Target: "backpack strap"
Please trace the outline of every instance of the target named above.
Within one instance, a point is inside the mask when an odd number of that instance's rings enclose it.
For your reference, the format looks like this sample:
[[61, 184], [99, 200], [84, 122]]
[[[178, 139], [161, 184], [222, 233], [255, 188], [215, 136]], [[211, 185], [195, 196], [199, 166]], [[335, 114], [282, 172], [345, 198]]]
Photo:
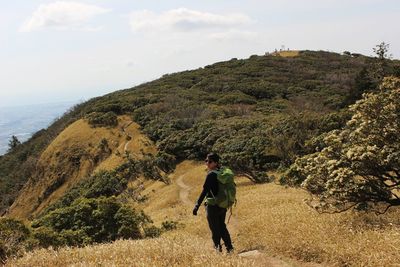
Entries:
[[210, 172], [214, 173], [218, 176], [220, 172], [220, 169], [216, 169], [218, 170], [211, 170]]
[[[215, 173], [217, 176], [217, 182], [218, 180], [219, 171], [217, 170], [212, 170], [209, 172]], [[216, 198], [212, 191], [213, 190], [208, 191], [211, 193], [212, 197], [214, 200], [215, 202], [216, 200]]]

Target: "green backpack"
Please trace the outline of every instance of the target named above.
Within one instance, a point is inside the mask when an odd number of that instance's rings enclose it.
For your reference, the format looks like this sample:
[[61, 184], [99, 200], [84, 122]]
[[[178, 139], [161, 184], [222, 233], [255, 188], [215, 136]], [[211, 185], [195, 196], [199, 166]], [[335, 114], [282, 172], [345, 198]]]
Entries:
[[218, 184], [218, 192], [217, 196], [212, 195], [207, 197], [206, 201], [207, 205], [217, 205], [222, 208], [226, 208], [227, 209], [233, 206], [236, 201], [236, 185], [234, 181], [234, 175], [231, 169], [227, 168], [222, 168], [213, 172], [217, 174]]

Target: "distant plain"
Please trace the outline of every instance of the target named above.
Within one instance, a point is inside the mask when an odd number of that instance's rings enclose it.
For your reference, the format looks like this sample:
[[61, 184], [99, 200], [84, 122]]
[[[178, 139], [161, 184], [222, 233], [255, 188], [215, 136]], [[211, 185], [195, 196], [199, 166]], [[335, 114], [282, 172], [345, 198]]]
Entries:
[[13, 134], [22, 142], [27, 140], [36, 132], [44, 128], [46, 128], [56, 119], [64, 113], [71, 107], [74, 105], [74, 102], [62, 102], [58, 103], [54, 103], [31, 105], [22, 106], [0, 107], [0, 156], [7, 152], [9, 140]]

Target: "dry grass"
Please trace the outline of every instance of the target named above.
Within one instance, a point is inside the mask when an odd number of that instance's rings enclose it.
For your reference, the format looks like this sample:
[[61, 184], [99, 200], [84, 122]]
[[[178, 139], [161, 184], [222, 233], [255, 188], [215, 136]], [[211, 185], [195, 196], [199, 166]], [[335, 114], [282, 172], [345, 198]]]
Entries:
[[[245, 178], [239, 177], [237, 181], [238, 187], [238, 203], [234, 210], [234, 217], [228, 225], [237, 251], [245, 251], [253, 249], [258, 249], [270, 255], [277, 255], [296, 259], [306, 262], [316, 262], [339, 266], [347, 265], [354, 266], [391, 266], [400, 261], [400, 209], [394, 209], [387, 214], [379, 216], [372, 214], [353, 213], [349, 212], [340, 214], [320, 214], [308, 207], [303, 201], [309, 196], [304, 191], [272, 184], [256, 185]], [[180, 205], [153, 208], [153, 200], [165, 195], [169, 199], [171, 194], [166, 191], [169, 186], [159, 189], [149, 199], [146, 210], [159, 223], [166, 219], [178, 220], [186, 225], [180, 231], [184, 233], [189, 233], [206, 238], [210, 236], [203, 208], [199, 212], [199, 217], [191, 216], [192, 206]], [[188, 161], [180, 164], [172, 177], [173, 180], [184, 174], [184, 183], [192, 187], [188, 197], [193, 204], [200, 193], [205, 173], [204, 165]], [[210, 247], [212, 241], [207, 241]], [[175, 198], [177, 193], [175, 188]]]
[[252, 260], [239, 258], [237, 255], [220, 255], [204, 243], [204, 240], [195, 236], [183, 236], [177, 235], [172, 238], [162, 238], [135, 241], [127, 240], [113, 242], [115, 243], [79, 248], [63, 248], [58, 251], [50, 250], [40, 250], [33, 253], [28, 253], [25, 257], [10, 263], [6, 266], [41, 266], [45, 267], [62, 266], [141, 266], [145, 267], [152, 266], [250, 266], [256, 266]]
[[[302, 201], [308, 195], [296, 189], [287, 189], [271, 184], [259, 186], [250, 185], [242, 187], [239, 197], [238, 214], [240, 231], [247, 234], [240, 236], [237, 241], [242, 247], [248, 247], [257, 244], [267, 251], [306, 261], [319, 262], [326, 262], [330, 265], [342, 266], [346, 265], [355, 266], [394, 266], [395, 262], [400, 262], [400, 239], [399, 228], [400, 224], [399, 209], [381, 217], [373, 215], [347, 213], [339, 214], [319, 214], [309, 208]], [[380, 221], [386, 221], [387, 227], [376, 227]], [[397, 226], [391, 226], [389, 222], [397, 224]]]
[[[119, 116], [117, 127], [111, 128], [101, 127], [97, 128], [93, 128], [83, 119], [74, 122], [58, 135], [42, 154], [38, 163], [38, 167], [34, 176], [24, 187], [22, 192], [10, 209], [9, 216], [22, 219], [25, 219], [32, 215], [38, 214], [41, 210], [55, 201], [60, 197], [69, 189], [79, 181], [100, 170], [109, 170], [113, 169], [124, 162], [123, 158], [125, 147], [128, 142], [132, 144], [127, 146], [127, 150], [131, 151], [133, 156], [141, 155], [142, 151], [148, 153], [154, 153], [156, 149], [153, 143], [145, 136], [140, 133], [138, 124], [132, 122], [129, 116]], [[112, 151], [109, 156], [96, 164], [93, 161], [99, 150], [98, 146], [103, 138], [107, 140], [108, 146]], [[66, 177], [60, 186], [39, 202], [38, 197], [42, 195], [59, 177], [64, 175]], [[83, 157], [80, 160], [78, 167], [65, 159], [72, 156], [77, 153], [82, 153]], [[127, 139], [127, 134], [132, 137], [131, 143]]]
[[126, 147], [126, 150], [134, 153], [140, 157], [141, 157], [141, 153], [138, 153], [142, 151], [145, 153], [149, 153], [154, 155], [157, 153], [157, 149], [149, 138], [141, 133], [139, 124], [135, 123], [131, 123], [125, 130], [126, 133], [132, 138]]
[[299, 55], [299, 51], [294, 50], [291, 50], [287, 51], [280, 51], [275, 54], [278, 55], [282, 57], [297, 57]]
[[144, 194], [148, 195], [148, 200], [140, 205], [154, 220], [157, 225], [166, 220], [173, 220], [181, 223], [177, 230], [165, 233], [162, 238], [138, 241], [119, 241], [112, 244], [76, 249], [64, 249], [58, 252], [42, 250], [27, 255], [20, 260], [9, 262], [10, 266], [54, 266], [58, 265], [83, 266], [210, 266], [314, 266], [306, 262], [320, 263], [325, 266], [400, 266], [400, 209], [394, 209], [384, 215], [346, 213], [338, 214], [319, 214], [304, 204], [307, 194], [299, 189], [287, 188], [273, 184], [255, 185], [245, 178], [238, 177], [238, 203], [234, 210], [234, 217], [228, 225], [237, 252], [257, 249], [269, 256], [276, 256], [285, 260], [285, 264], [272, 264], [267, 261], [241, 259], [236, 256], [217, 255], [211, 250], [212, 244], [208, 227], [206, 222], [204, 209], [200, 209], [198, 217], [191, 215], [192, 206], [183, 204], [179, 197], [179, 188], [174, 182], [182, 175], [185, 184], [191, 187], [188, 197], [193, 204], [200, 193], [205, 173], [203, 164], [186, 161], [178, 166], [175, 173], [171, 175], [172, 185], [167, 185], [157, 182], [145, 182]]

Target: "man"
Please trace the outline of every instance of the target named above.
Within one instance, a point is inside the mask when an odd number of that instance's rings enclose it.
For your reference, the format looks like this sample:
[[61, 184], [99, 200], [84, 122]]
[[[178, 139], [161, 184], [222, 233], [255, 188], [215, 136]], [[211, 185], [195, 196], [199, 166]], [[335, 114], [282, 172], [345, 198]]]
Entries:
[[[232, 252], [233, 248], [230, 236], [225, 223], [225, 220], [227, 209], [219, 207], [218, 205], [210, 205], [206, 199], [206, 210], [208, 223], [212, 234], [212, 238], [214, 246], [217, 251], [222, 252], [221, 239], [223, 240], [226, 247], [228, 253]], [[205, 181], [202, 192], [199, 197], [197, 201], [193, 210], [193, 215], [197, 215], [198, 210], [205, 197], [210, 198], [215, 198], [218, 193], [218, 185], [217, 172], [220, 168], [219, 163], [220, 159], [218, 155], [214, 153], [209, 153], [205, 161], [208, 171]]]

